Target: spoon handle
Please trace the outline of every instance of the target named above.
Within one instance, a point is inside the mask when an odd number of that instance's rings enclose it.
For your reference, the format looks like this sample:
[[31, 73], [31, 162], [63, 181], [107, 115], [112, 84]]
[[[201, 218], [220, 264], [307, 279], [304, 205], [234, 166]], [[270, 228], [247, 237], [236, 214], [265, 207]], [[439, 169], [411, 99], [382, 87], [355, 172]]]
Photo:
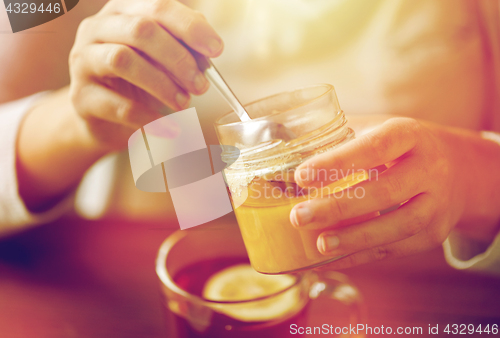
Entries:
[[204, 56], [191, 49], [190, 50], [194, 57], [200, 70], [202, 71], [210, 82], [218, 91], [243, 122], [251, 120], [247, 112], [242, 105], [225, 81], [221, 75], [210, 60]]

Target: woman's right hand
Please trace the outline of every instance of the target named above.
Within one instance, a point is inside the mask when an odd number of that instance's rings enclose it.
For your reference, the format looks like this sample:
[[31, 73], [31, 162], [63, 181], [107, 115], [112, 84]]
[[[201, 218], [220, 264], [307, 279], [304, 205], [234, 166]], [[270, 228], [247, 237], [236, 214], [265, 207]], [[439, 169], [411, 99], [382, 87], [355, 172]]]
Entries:
[[[208, 57], [216, 57], [222, 52], [223, 42], [201, 13], [197, 12], [174, 0], [110, 0], [99, 13], [84, 20], [79, 27], [74, 45], [70, 55], [70, 73], [71, 77], [70, 94], [72, 104], [98, 145], [111, 149], [123, 148], [132, 132], [146, 124], [162, 116], [157, 111], [165, 105], [175, 110], [180, 110], [188, 107], [191, 94], [203, 94], [208, 88], [208, 82], [198, 68], [194, 58], [183, 44]], [[174, 134], [176, 127], [170, 126]]]

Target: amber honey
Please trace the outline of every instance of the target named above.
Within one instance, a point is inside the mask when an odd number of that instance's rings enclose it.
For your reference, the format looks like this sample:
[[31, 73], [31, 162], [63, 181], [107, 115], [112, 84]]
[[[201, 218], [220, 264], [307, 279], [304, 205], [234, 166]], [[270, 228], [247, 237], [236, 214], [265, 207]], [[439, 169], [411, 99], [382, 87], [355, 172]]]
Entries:
[[294, 206], [311, 198], [325, 197], [329, 194], [333, 198], [347, 188], [366, 179], [366, 172], [357, 172], [318, 190], [307, 190], [298, 188], [295, 183], [268, 181], [262, 178], [255, 178], [248, 186], [248, 196], [241, 206], [235, 207], [235, 213], [252, 266], [261, 273], [284, 273], [314, 266], [320, 263], [335, 259], [335, 257], [326, 257], [319, 252], [316, 245], [317, 239], [322, 230], [298, 230], [292, 226], [289, 215]]

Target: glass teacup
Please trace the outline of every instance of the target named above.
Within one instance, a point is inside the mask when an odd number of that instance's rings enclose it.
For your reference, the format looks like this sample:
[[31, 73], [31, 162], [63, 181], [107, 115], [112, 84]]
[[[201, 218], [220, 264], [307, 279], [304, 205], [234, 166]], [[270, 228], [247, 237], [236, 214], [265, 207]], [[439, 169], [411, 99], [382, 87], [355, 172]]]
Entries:
[[335, 336], [335, 328], [344, 328], [355, 325], [363, 320], [360, 313], [361, 298], [356, 288], [349, 283], [344, 275], [336, 272], [329, 272], [321, 274], [309, 271], [301, 274], [263, 275], [256, 272], [250, 267], [244, 245], [240, 233], [236, 227], [230, 227], [220, 230], [191, 230], [177, 231], [166, 239], [160, 248], [156, 262], [156, 271], [159, 278], [166, 314], [169, 337], [216, 337], [220, 338], [231, 337], [243, 338], [248, 337], [292, 337], [301, 336], [301, 329], [310, 326], [332, 327], [331, 336], [349, 337], [349, 332]]

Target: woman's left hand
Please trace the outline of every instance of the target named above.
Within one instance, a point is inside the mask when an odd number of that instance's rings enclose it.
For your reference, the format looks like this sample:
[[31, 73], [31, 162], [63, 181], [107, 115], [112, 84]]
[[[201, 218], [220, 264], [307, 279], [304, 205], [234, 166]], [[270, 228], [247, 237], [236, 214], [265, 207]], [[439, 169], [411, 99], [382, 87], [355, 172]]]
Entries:
[[[331, 264], [330, 268], [343, 268], [391, 257], [404, 256], [432, 248], [443, 243], [452, 229], [462, 220], [482, 218], [490, 227], [474, 229], [476, 236], [485, 238], [492, 237], [493, 226], [498, 219], [498, 210], [486, 209], [478, 197], [487, 193], [488, 185], [483, 176], [491, 175], [491, 167], [495, 167], [494, 161], [479, 155], [500, 154], [500, 147], [492, 142], [482, 139], [478, 134], [463, 130], [448, 128], [408, 118], [392, 118], [376, 129], [336, 149], [317, 156], [303, 163], [295, 172], [295, 179], [301, 187], [322, 186], [330, 184], [329, 177], [336, 177], [333, 173], [349, 173], [360, 170], [369, 172], [370, 179], [350, 188], [351, 192], [339, 193], [297, 204], [291, 211], [290, 218], [293, 225], [300, 229], [325, 229], [317, 240], [318, 250], [323, 254], [329, 256], [349, 255]], [[344, 226], [347, 220], [381, 211], [398, 205], [397, 209], [354, 225]], [[389, 169], [382, 172], [372, 169], [384, 165]], [[483, 160], [484, 166], [477, 164]]]

